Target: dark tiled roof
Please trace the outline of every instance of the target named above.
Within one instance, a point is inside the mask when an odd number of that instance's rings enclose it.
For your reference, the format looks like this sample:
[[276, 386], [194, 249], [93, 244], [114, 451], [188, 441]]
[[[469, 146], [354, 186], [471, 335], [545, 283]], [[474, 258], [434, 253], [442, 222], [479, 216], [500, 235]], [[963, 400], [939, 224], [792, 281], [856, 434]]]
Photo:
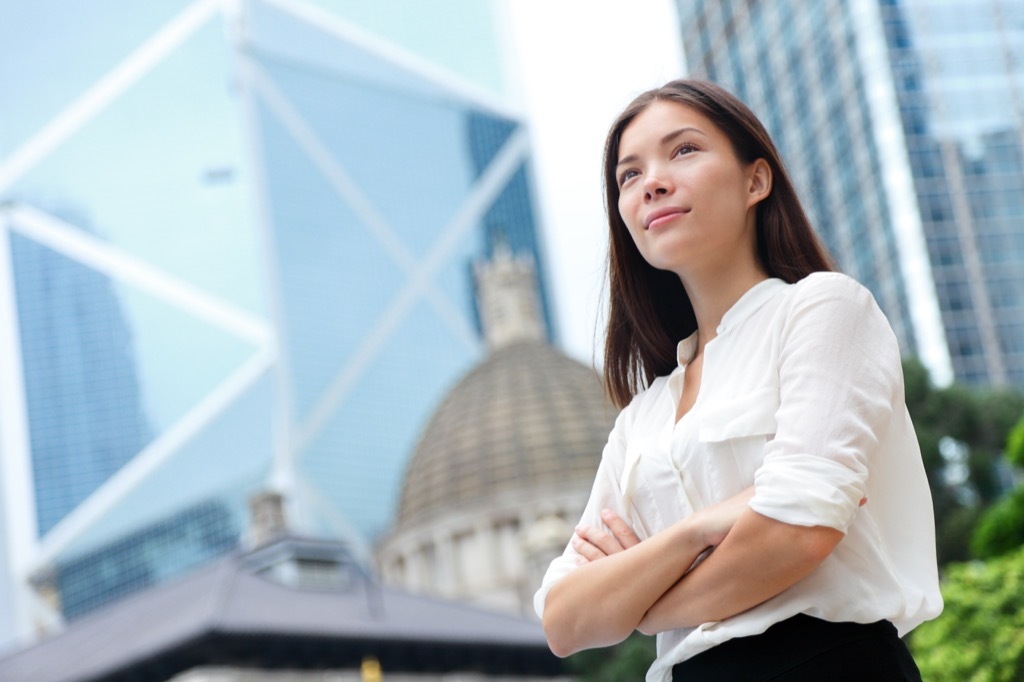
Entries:
[[[429, 652], [446, 652], [447, 661], [458, 659], [462, 648], [480, 659], [486, 650], [510, 652], [528, 668], [558, 670], [538, 624], [518, 617], [488, 612], [462, 604], [413, 595], [377, 585], [358, 572], [345, 590], [324, 591], [291, 588], [246, 570], [245, 555], [232, 555], [183, 579], [135, 595], [73, 623], [64, 632], [0, 660], [0, 680], [7, 682], [72, 682], [125, 679], [146, 669], [147, 661], [162, 660], [165, 670], [169, 652], [183, 652], [177, 659], [192, 661], [173, 673], [200, 664], [233, 662], [219, 659], [243, 656], [250, 665], [267, 655], [267, 642], [275, 642], [277, 659], [290, 656], [280, 643], [308, 641], [300, 656], [308, 658], [309, 642], [320, 642], [319, 661], [339, 665], [341, 654], [357, 660], [370, 653], [388, 659], [385, 670], [410, 657], [403, 650], [424, 661]], [[441, 664], [427, 661], [421, 664], [428, 667]], [[301, 668], [302, 660], [288, 664]]]

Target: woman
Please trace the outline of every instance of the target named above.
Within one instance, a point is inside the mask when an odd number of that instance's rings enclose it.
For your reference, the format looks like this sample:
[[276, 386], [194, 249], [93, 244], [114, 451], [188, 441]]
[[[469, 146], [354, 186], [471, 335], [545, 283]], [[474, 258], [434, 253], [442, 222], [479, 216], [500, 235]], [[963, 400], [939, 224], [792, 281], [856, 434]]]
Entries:
[[899, 636], [940, 612], [931, 501], [917, 441], [905, 407], [899, 345], [868, 290], [834, 271], [806, 218], [774, 145], [754, 115], [737, 99], [712, 83], [681, 80], [641, 95], [616, 120], [607, 139], [604, 166], [610, 233], [610, 306], [605, 359], [606, 385], [622, 411], [610, 435], [583, 518], [564, 554], [553, 561], [534, 600], [552, 650], [559, 655], [619, 642], [635, 629], [658, 636], [658, 655], [647, 680], [888, 680], [921, 679]]

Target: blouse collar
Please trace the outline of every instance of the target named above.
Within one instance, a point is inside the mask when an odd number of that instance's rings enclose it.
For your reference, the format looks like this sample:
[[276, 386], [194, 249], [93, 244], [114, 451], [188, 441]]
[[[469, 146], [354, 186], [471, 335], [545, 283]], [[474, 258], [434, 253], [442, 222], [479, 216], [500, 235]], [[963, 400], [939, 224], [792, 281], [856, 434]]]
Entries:
[[[745, 292], [726, 312], [716, 330], [716, 335], [721, 335], [740, 324], [777, 293], [789, 284], [778, 278], [769, 278], [756, 284]], [[682, 368], [691, 361], [696, 354], [698, 338], [698, 334], [695, 332], [677, 344], [677, 362]]]

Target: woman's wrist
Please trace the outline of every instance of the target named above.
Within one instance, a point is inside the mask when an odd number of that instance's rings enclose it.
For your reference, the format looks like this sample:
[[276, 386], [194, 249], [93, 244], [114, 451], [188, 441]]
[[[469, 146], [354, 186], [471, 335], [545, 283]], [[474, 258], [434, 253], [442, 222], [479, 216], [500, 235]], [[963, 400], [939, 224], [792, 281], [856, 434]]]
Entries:
[[754, 494], [754, 487], [751, 486], [732, 497], [697, 512], [690, 517], [694, 524], [694, 531], [699, 537], [703, 545], [702, 550], [711, 547], [715, 547], [722, 543], [741, 515], [749, 509], [749, 503]]
[[709, 547], [708, 538], [710, 526], [699, 512], [681, 519], [668, 528], [671, 535], [671, 544], [680, 551], [681, 558], [687, 562], [687, 566], [702, 552]]

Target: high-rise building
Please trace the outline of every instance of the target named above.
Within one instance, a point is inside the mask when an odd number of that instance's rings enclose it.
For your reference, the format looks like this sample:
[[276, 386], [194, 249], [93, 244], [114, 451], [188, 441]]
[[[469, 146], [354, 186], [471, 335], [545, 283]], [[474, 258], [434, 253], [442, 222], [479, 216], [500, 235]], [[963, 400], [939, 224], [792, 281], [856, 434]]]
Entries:
[[1024, 386], [1024, 5], [1014, 0], [967, 1], [884, 0], [879, 5], [921, 217], [926, 234], [939, 303], [956, 376], [971, 383]]
[[814, 2], [737, 0], [690, 0], [677, 2], [687, 62], [692, 74], [719, 82], [737, 93], [760, 116], [781, 149], [814, 223], [843, 269], [869, 286], [892, 322], [905, 352], [919, 355], [940, 382], [954, 378], [974, 384], [1024, 384], [1024, 146], [1024, 5], [1014, 0], [818, 0]]
[[44, 535], [147, 444], [150, 438], [140, 400], [130, 337], [120, 306], [107, 278], [94, 270], [17, 233], [10, 234], [11, 262], [18, 314], [27, 413], [34, 416], [28, 424], [31, 447], [37, 530]]
[[465, 0], [424, 3], [281, 0], [170, 0], [142, 3], [112, 0], [80, 7], [47, 1], [4, 3], [0, 17], [0, 151], [0, 647], [56, 616], [41, 594], [55, 596], [64, 617], [76, 617], [117, 596], [151, 585], [236, 547], [244, 534], [244, 500], [267, 486], [287, 494], [297, 529], [346, 538], [357, 554], [389, 524], [406, 458], [439, 397], [483, 352], [473, 292], [472, 263], [502, 244], [542, 265], [528, 180], [529, 151], [521, 114], [503, 77], [496, 3]]

